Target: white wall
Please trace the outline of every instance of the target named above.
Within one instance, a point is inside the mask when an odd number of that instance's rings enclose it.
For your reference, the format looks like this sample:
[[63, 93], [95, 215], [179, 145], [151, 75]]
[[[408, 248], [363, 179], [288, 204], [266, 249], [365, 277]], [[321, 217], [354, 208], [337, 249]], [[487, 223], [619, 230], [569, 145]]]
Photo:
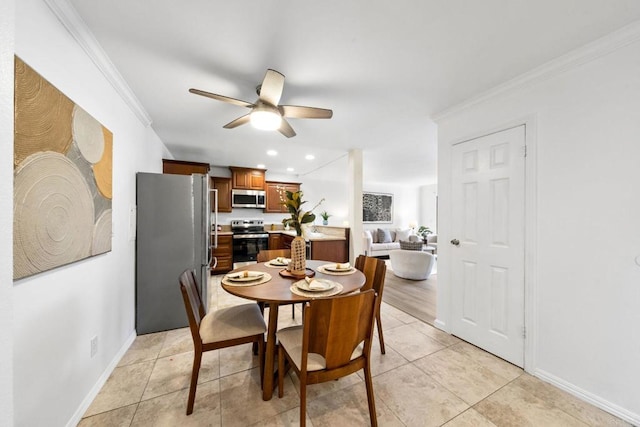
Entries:
[[[640, 381], [640, 335], [637, 331], [640, 320], [640, 199], [638, 191], [640, 180], [640, 44], [637, 30], [634, 43], [569, 70], [502, 94], [443, 119], [439, 124], [439, 233], [442, 241], [450, 240], [450, 144], [518, 121], [523, 117], [533, 117], [535, 141], [534, 163], [529, 163], [528, 178], [537, 173], [537, 210], [527, 210], [537, 221], [528, 244], [531, 282], [527, 283], [533, 330], [532, 372], [636, 424], [640, 424], [640, 399], [637, 394]], [[439, 286], [447, 286], [451, 271], [449, 245], [439, 245]], [[439, 292], [438, 319], [446, 324], [448, 315], [448, 300]]]
[[[135, 244], [129, 233], [129, 211], [135, 204], [135, 171], [161, 172], [161, 158], [165, 149], [151, 128], [144, 127], [42, 0], [22, 0], [16, 4], [15, 52], [29, 65], [113, 132], [113, 236], [111, 252], [68, 265], [15, 282], [13, 289], [14, 311], [14, 374], [15, 426], [63, 426], [79, 416], [119, 352], [123, 351], [134, 333], [134, 254]], [[90, 338], [98, 336], [98, 355], [90, 359]], [[3, 193], [2, 211], [11, 211], [12, 205], [7, 206]], [[11, 157], [2, 143], [3, 161]], [[2, 248], [6, 246], [7, 233], [2, 233]], [[3, 110], [11, 98], [2, 96]], [[13, 269], [2, 268], [3, 274]]]
[[13, 56], [14, 44], [14, 0], [0, 1], [0, 183], [0, 213], [0, 227], [3, 231], [0, 235], [0, 426], [5, 427], [13, 426], [13, 317], [12, 246], [13, 196], [13, 123], [13, 78], [14, 60]]
[[419, 216], [418, 225], [423, 225], [430, 228], [433, 233], [437, 233], [437, 184], [432, 184], [419, 187], [419, 198], [420, 202], [419, 209]]

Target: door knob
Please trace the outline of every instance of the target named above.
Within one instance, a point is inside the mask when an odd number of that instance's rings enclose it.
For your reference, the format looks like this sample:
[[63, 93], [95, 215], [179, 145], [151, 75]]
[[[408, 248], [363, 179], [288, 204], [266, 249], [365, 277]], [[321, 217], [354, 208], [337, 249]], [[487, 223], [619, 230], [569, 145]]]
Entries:
[[459, 246], [460, 242], [458, 239], [452, 239], [451, 241], [451, 245], [452, 244], [456, 246]]

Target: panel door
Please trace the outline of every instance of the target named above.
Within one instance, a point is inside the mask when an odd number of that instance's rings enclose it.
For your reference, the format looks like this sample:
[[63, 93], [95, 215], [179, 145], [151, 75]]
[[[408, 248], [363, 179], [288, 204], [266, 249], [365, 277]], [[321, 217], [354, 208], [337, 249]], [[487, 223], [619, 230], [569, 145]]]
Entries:
[[452, 237], [452, 313], [452, 332], [461, 338], [521, 367], [524, 367], [524, 290], [525, 148], [525, 130], [523, 125], [455, 145], [452, 150]]

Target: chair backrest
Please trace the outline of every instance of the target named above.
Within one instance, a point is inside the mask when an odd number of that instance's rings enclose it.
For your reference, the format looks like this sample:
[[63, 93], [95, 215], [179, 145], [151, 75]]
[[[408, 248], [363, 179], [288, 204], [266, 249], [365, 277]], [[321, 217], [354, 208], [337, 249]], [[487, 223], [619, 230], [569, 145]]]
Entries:
[[361, 291], [372, 289], [377, 293], [380, 300], [381, 300], [383, 291], [386, 272], [386, 265], [385, 261], [380, 259], [363, 255], [359, 255], [356, 259], [355, 268], [359, 270], [364, 274], [366, 279], [365, 284], [361, 287]]
[[206, 314], [200, 295], [198, 288], [198, 283], [194, 271], [187, 269], [180, 275], [179, 280], [181, 290], [193, 339], [196, 344], [201, 343], [201, 339], [199, 331], [200, 324], [202, 319]]
[[310, 301], [305, 307], [303, 326], [304, 330], [302, 356], [302, 366], [306, 366], [308, 352], [320, 354], [326, 359], [326, 369], [333, 369], [345, 365], [349, 362], [356, 347], [364, 341], [364, 348], [363, 355], [368, 355], [370, 351], [376, 300], [376, 294], [372, 289], [364, 292], [329, 298], [321, 298]]
[[290, 258], [291, 254], [291, 249], [273, 249], [271, 250], [260, 250], [257, 255], [257, 262], [266, 262], [276, 258], [281, 257]]

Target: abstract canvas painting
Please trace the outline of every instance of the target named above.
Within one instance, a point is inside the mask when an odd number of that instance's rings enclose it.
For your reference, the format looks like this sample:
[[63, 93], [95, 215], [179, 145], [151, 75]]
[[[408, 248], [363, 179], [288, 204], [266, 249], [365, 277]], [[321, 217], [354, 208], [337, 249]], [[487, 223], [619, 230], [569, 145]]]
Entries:
[[15, 56], [14, 157], [14, 273], [14, 280], [26, 277], [99, 254], [111, 251], [112, 219], [112, 155], [113, 137], [112, 133], [20, 59]]
[[377, 193], [363, 192], [363, 223], [393, 223], [393, 194]]

